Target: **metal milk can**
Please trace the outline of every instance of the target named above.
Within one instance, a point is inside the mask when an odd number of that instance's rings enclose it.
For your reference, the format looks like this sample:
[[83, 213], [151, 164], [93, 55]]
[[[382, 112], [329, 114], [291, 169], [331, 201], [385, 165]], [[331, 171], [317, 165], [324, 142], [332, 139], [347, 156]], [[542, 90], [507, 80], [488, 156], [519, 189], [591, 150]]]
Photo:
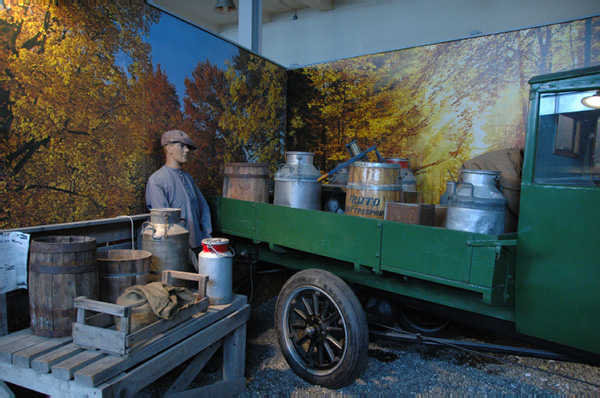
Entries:
[[446, 189], [444, 193], [440, 196], [439, 204], [442, 205], [447, 205], [454, 191], [455, 182], [453, 181], [447, 181], [446, 184]]
[[278, 172], [274, 176], [275, 185], [274, 190], [274, 204], [296, 208], [320, 210], [321, 204], [321, 182], [316, 181], [320, 176], [319, 171], [313, 166], [314, 154], [307, 152], [286, 152], [286, 162]]
[[500, 184], [501, 172], [484, 170], [462, 170], [459, 177], [460, 181], [456, 182], [453, 193], [449, 201], [446, 223], [446, 228], [450, 229], [496, 235], [504, 233], [507, 205], [507, 201], [502, 194]]
[[[159, 281], [163, 270], [172, 270], [189, 272], [193, 271], [189, 264], [189, 232], [183, 225], [180, 214], [182, 210], [174, 208], [159, 208], [155, 209], [151, 209], [151, 217], [150, 222], [144, 223], [142, 233], [142, 249], [152, 253], [150, 267], [152, 275], [157, 272]], [[184, 280], [175, 284], [181, 285], [185, 284]], [[158, 279], [153, 276], [152, 280]]]
[[[330, 178], [329, 179], [329, 184], [332, 185], [347, 185], [348, 181], [349, 172], [349, 168], [347, 167], [343, 167]], [[343, 164], [343, 162], [336, 162], [334, 167], [337, 167]]]
[[408, 168], [402, 168], [400, 171], [400, 182], [403, 191], [417, 191], [416, 183], [416, 179], [412, 173], [412, 169]]
[[221, 305], [228, 304], [233, 301], [232, 282], [232, 261], [235, 254], [232, 249], [229, 249], [229, 240], [224, 238], [208, 238], [202, 240], [202, 244], [203, 250], [199, 253], [198, 258], [199, 274], [208, 275], [207, 293], [210, 305]]
[[399, 183], [402, 187], [402, 191], [416, 191], [416, 180], [410, 167], [410, 160], [405, 158], [384, 158], [385, 163], [391, 163], [400, 164], [401, 168], [399, 176]]

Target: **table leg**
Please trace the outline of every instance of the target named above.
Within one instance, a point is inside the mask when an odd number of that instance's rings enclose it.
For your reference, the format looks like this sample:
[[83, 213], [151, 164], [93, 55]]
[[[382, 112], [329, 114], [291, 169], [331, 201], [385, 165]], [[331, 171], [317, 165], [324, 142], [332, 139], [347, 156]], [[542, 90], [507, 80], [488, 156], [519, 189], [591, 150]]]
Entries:
[[6, 384], [4, 381], [0, 380], [0, 397], [5, 398], [3, 397], [10, 398], [15, 398], [15, 394], [12, 391]]
[[244, 376], [245, 366], [246, 336], [246, 323], [239, 327], [229, 334], [223, 339], [223, 381], [233, 380]]
[[219, 341], [213, 344], [198, 354], [180, 375], [167, 391], [166, 395], [184, 391], [187, 389], [199, 373], [221, 345], [221, 339]]

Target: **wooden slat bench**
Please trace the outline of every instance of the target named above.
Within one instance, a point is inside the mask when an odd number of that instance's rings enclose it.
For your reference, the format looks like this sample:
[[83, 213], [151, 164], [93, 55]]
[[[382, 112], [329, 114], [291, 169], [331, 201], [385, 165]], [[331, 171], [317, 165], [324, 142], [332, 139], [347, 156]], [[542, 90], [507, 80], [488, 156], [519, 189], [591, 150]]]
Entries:
[[[209, 395], [232, 396], [244, 390], [246, 381], [244, 377], [245, 359], [246, 323], [251, 312], [245, 296], [236, 295], [232, 303], [218, 306], [209, 306], [206, 312], [199, 313], [171, 329], [164, 331], [149, 341], [141, 348], [126, 356], [109, 354], [96, 350], [82, 348], [72, 343], [71, 338], [60, 338], [56, 339], [33, 336], [29, 328], [0, 338], [0, 380], [53, 396], [70, 397], [120, 397], [131, 396], [192, 357], [194, 358], [167, 392], [167, 396], [177, 397]], [[208, 360], [223, 345], [223, 381], [198, 389], [186, 391]]]

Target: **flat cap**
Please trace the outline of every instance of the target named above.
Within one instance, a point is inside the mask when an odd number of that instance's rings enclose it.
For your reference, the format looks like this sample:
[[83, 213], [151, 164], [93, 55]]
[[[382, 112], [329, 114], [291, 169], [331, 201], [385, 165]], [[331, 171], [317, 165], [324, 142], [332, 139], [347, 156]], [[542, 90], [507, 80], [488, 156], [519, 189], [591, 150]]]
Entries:
[[193, 150], [198, 149], [194, 143], [186, 133], [180, 130], [171, 130], [164, 133], [161, 138], [161, 146], [163, 146], [174, 143], [183, 143], [189, 147]]

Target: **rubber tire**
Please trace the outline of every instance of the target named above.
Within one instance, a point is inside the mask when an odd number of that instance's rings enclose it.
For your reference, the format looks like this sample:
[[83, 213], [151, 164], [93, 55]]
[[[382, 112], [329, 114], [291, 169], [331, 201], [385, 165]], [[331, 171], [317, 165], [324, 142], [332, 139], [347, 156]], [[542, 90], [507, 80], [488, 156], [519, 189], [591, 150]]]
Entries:
[[[290, 278], [281, 289], [275, 308], [275, 326], [277, 331], [279, 344], [284, 357], [292, 370], [303, 379], [312, 384], [334, 389], [340, 388], [353, 383], [365, 369], [367, 361], [369, 332], [365, 313], [355, 294], [344, 281], [330, 272], [318, 269], [307, 269], [299, 272]], [[323, 328], [314, 327], [320, 331], [313, 334], [306, 332], [316, 321], [326, 319], [334, 312], [341, 316], [335, 325], [342, 324], [343, 337], [338, 339], [340, 332], [339, 327], [329, 333], [329, 329], [323, 332]], [[300, 296], [318, 298], [317, 312], [312, 308], [308, 309], [302, 300], [294, 300]], [[307, 340], [305, 344], [310, 344], [308, 350], [302, 345], [298, 346], [292, 340], [301, 333]], [[318, 365], [306, 359], [311, 356], [311, 347], [317, 352], [321, 352], [323, 357], [317, 355]], [[330, 359], [332, 355], [327, 355], [327, 348], [336, 350], [335, 360], [325, 365], [321, 359]], [[305, 322], [295, 310], [306, 311], [305, 316], [311, 315], [311, 320]], [[323, 311], [325, 301], [329, 301], [326, 314], [313, 314]], [[332, 338], [342, 345], [341, 349], [334, 344], [330, 344], [328, 338]], [[297, 333], [291, 326], [290, 321], [297, 326]], [[310, 301], [308, 307], [314, 307], [314, 301]], [[316, 340], [318, 345], [311, 346]], [[331, 324], [326, 321], [325, 326]]]
[[407, 307], [401, 307], [397, 317], [399, 323], [402, 329], [408, 332], [422, 335], [427, 337], [448, 338], [456, 336], [459, 331], [458, 325], [444, 318], [415, 309]]

